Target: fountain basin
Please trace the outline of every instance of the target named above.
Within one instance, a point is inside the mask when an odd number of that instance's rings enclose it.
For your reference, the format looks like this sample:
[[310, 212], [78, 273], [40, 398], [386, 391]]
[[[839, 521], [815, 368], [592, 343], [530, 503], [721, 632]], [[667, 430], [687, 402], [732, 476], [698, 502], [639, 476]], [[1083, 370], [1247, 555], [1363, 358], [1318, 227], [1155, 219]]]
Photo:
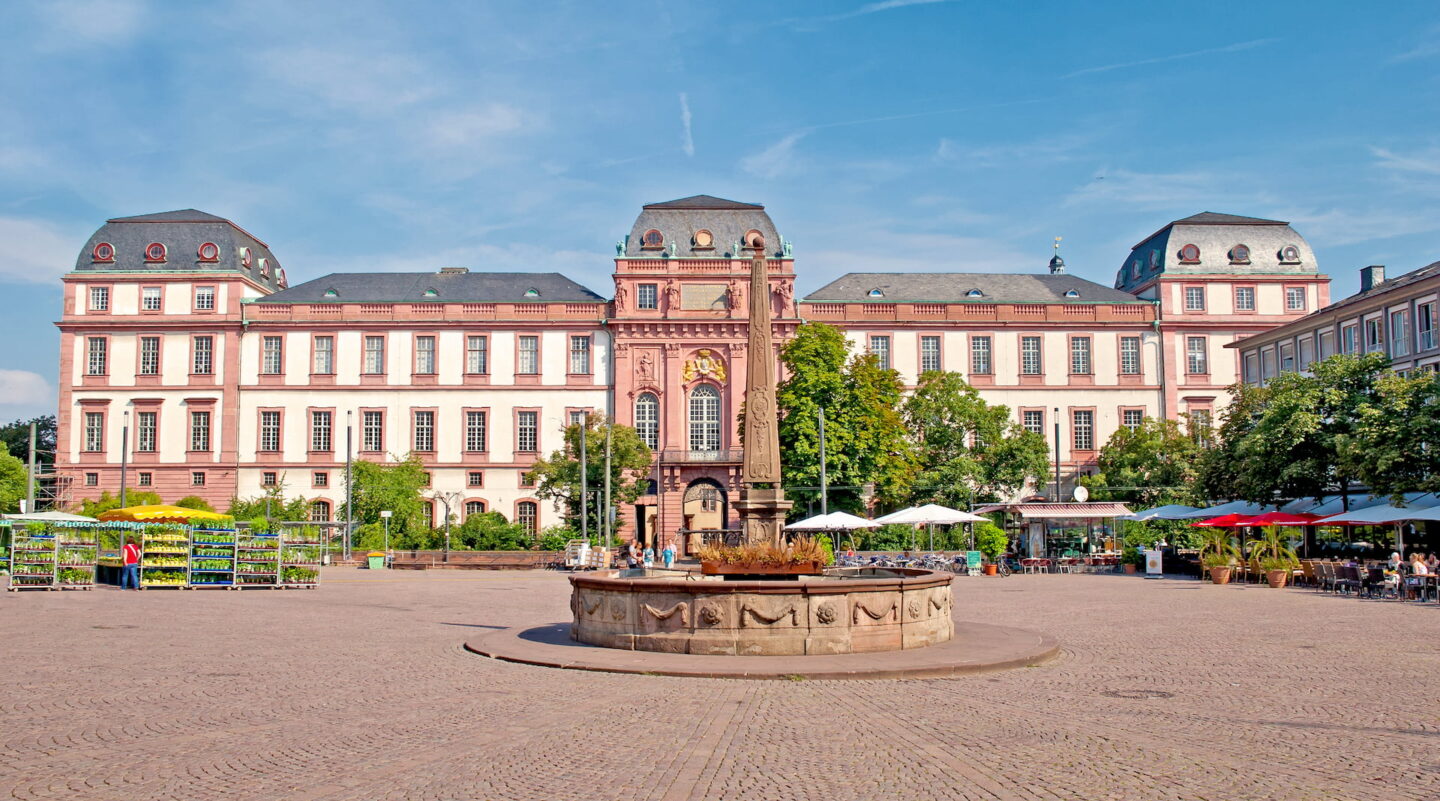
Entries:
[[725, 581], [718, 577], [655, 578], [584, 575], [571, 576], [572, 640], [617, 649], [674, 653], [746, 656], [867, 653], [920, 648], [950, 640], [953, 635], [951, 574], [918, 569], [894, 568], [828, 569], [824, 574], [791, 580]]

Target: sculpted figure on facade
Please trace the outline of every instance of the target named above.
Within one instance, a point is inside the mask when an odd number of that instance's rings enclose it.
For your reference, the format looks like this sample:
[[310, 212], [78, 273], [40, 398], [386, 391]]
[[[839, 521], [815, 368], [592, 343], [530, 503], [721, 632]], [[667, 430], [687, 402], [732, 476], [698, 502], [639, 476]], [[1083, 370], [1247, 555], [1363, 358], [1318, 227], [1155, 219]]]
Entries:
[[654, 360], [649, 352], [646, 351], [641, 354], [637, 364], [637, 376], [640, 381], [645, 382], [650, 382], [654, 380]]
[[681, 306], [681, 291], [678, 284], [672, 280], [667, 283], [665, 290], [668, 306], [671, 311], [678, 311]]
[[628, 294], [628, 288], [623, 284], [617, 284], [615, 294], [614, 305], [617, 313], [624, 310]]

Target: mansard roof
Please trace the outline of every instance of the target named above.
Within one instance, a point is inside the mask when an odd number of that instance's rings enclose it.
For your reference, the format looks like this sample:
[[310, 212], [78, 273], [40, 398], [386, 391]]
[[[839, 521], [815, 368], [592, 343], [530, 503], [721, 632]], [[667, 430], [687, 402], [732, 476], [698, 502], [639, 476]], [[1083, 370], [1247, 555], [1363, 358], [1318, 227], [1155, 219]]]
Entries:
[[[258, 284], [274, 289], [283, 288], [281, 265], [266, 243], [226, 218], [194, 209], [179, 210], [110, 219], [89, 238], [77, 256], [74, 271], [83, 273], [134, 272], [230, 272], [244, 275]], [[147, 258], [146, 250], [152, 242], [164, 245], [164, 259], [156, 260]], [[96, 258], [96, 247], [103, 242], [114, 250], [110, 259]], [[199, 250], [207, 243], [216, 245], [214, 259], [202, 259]]]
[[410, 273], [333, 273], [253, 301], [257, 303], [327, 303], [444, 302], [602, 302], [606, 299], [559, 273], [475, 272], [447, 270], [440, 272]]
[[[825, 302], [846, 301], [941, 303], [960, 302], [985, 303], [1147, 303], [1128, 293], [1110, 288], [1071, 274], [971, 273], [850, 273], [805, 296], [804, 300]], [[970, 294], [976, 290], [981, 293], [977, 296]], [[879, 289], [880, 295], [870, 294]]]
[[[750, 255], [742, 246], [748, 232], [757, 231], [764, 239], [767, 252], [779, 257], [784, 251], [777, 229], [762, 205], [733, 201], [706, 195], [697, 195], [676, 200], [645, 205], [619, 250], [619, 255], [629, 258], [720, 258]], [[659, 232], [662, 243], [658, 246], [647, 246], [645, 235], [651, 231]], [[709, 235], [709, 242], [702, 241], [701, 232]]]
[[675, 200], [644, 205], [643, 209], [651, 210], [656, 209], [717, 210], [758, 210], [763, 209], [764, 205], [739, 202], [703, 194]]

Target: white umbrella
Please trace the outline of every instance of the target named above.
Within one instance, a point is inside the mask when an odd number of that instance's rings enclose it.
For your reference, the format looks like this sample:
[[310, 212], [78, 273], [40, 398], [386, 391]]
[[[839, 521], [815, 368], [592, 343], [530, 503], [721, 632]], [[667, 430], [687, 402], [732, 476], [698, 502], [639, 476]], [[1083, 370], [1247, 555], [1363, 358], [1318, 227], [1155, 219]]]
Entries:
[[881, 524], [842, 511], [838, 511], [827, 514], [814, 516], [785, 526], [785, 530], [798, 531], [846, 531], [870, 528], [876, 528]]
[[1197, 507], [1177, 504], [1171, 504], [1120, 516], [1119, 519], [1126, 519], [1136, 521], [1144, 521], [1154, 519], [1170, 520], [1175, 519], [1184, 519], [1189, 513], [1199, 511]]
[[[905, 509], [877, 518], [875, 522], [881, 524], [896, 524], [917, 525], [924, 524], [928, 527], [938, 524], [943, 525], [960, 523], [989, 522], [988, 518], [934, 504], [927, 504], [922, 506]], [[930, 528], [930, 548], [933, 552], [933, 528]]]
[[2, 519], [18, 522], [98, 522], [96, 518], [54, 511], [48, 511], [23, 514], [12, 514], [0, 515]]

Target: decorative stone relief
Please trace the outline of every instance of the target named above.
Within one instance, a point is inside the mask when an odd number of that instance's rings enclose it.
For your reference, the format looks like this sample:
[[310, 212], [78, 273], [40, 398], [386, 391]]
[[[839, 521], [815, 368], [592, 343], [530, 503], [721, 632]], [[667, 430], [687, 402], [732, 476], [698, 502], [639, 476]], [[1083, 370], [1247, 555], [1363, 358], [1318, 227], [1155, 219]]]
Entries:
[[820, 623], [828, 625], [835, 622], [837, 615], [833, 604], [827, 603], [819, 606], [816, 612], [816, 618]]
[[877, 612], [872, 610], [861, 602], [857, 600], [854, 604], [852, 615], [852, 623], [859, 623], [862, 612], [872, 620], [878, 621], [887, 616], [894, 616], [898, 621], [898, 603], [894, 602], [888, 607]]
[[726, 369], [724, 363], [717, 358], [710, 349], [700, 349], [697, 353], [696, 358], [685, 362], [682, 371], [682, 380], [688, 383], [699, 377], [710, 377], [722, 383], [726, 381]]
[[614, 599], [610, 606], [611, 618], [616, 621], [623, 621], [626, 616], [625, 602], [619, 599]]
[[682, 601], [677, 603], [669, 609], [662, 611], [648, 604], [643, 604], [642, 609], [658, 620], [663, 620], [668, 619], [678, 614], [682, 625], [688, 625], [688, 611], [689, 607], [688, 603]]
[[917, 599], [911, 599], [907, 605], [907, 611], [911, 619], [920, 619], [923, 610], [921, 602]]
[[593, 604], [585, 606], [585, 613], [592, 616], [596, 615], [598, 609], [603, 602], [603, 598], [596, 598]]
[[740, 610], [740, 624], [742, 628], [748, 626], [747, 612], [755, 619], [768, 625], [773, 625], [789, 615], [791, 619], [791, 625], [798, 625], [798, 615], [796, 607], [792, 605], [773, 616], [767, 615], [746, 603]]
[[708, 626], [718, 626], [724, 619], [723, 611], [717, 606], [712, 605], [708, 605], [701, 608], [699, 615], [699, 620], [701, 624]]

